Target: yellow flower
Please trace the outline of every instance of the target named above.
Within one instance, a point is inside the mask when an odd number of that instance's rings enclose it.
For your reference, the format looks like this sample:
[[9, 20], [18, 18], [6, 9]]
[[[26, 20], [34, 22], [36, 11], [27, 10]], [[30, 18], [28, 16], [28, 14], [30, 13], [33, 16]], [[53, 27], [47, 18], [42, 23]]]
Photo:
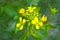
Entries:
[[23, 18], [23, 25], [26, 21], [25, 18], [24, 20]]
[[23, 24], [22, 26], [19, 22], [18, 24], [17, 22], [16, 27], [19, 27], [20, 30], [24, 29], [23, 28]]
[[18, 27], [22, 24], [18, 23], [17, 22], [16, 27]]
[[34, 20], [31, 21], [32, 24], [36, 24], [36, 21]]
[[24, 24], [26, 21], [25, 19], [22, 19], [22, 17], [19, 17], [19, 21]]
[[19, 29], [22, 30], [23, 30], [23, 25], [21, 25]]
[[22, 7], [19, 11], [19, 13], [24, 14], [25, 13], [25, 9], [23, 8]]
[[19, 17], [19, 21], [22, 22], [22, 17]]
[[28, 10], [31, 14], [33, 11], [33, 7], [29, 6], [31, 7], [28, 7]]
[[47, 18], [44, 14], [41, 19], [44, 23], [45, 22], [47, 21]]
[[38, 22], [38, 17], [36, 17], [34, 18], [35, 22]]
[[39, 29], [40, 27], [37, 23], [35, 26], [36, 29]]
[[41, 22], [37, 23], [41, 26], [43, 26], [43, 22]]
[[34, 18], [31, 23], [34, 24], [38, 23], [38, 17], [34, 17]]
[[36, 10], [36, 7], [34, 7], [30, 6], [30, 8], [29, 6], [27, 12], [28, 10], [31, 14], [35, 8]]
[[59, 11], [55, 8], [52, 8], [50, 9], [51, 13], [55, 13]]

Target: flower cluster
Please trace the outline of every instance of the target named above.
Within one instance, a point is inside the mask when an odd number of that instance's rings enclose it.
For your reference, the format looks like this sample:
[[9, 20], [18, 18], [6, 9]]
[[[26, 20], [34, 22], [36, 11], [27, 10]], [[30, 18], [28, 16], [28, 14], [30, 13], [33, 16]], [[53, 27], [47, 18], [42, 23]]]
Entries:
[[34, 26], [35, 24], [35, 28], [38, 29], [42, 26], [43, 26], [43, 23], [47, 21], [47, 17], [44, 15], [39, 19], [38, 17], [34, 17], [34, 18], [31, 22]]
[[19, 23], [16, 24], [16, 28], [17, 26], [21, 31], [23, 29], [23, 25], [27, 22], [26, 21], [25, 19], [22, 19], [22, 17], [19, 17]]
[[[47, 21], [47, 16], [45, 15], [42, 16], [39, 18], [39, 15], [40, 14], [39, 11], [37, 7], [32, 7], [32, 6], [29, 6], [27, 9], [22, 8], [19, 10], [19, 14], [22, 15], [22, 17], [19, 17], [19, 22], [16, 24], [16, 27], [18, 27], [19, 29], [22, 30], [24, 25], [26, 22], [29, 22], [29, 24], [26, 25], [33, 25], [35, 29], [40, 29], [40, 27], [42, 27], [45, 21], [46, 22]], [[23, 18], [24, 16], [25, 18]], [[26, 18], [26, 19], [25, 18]]]

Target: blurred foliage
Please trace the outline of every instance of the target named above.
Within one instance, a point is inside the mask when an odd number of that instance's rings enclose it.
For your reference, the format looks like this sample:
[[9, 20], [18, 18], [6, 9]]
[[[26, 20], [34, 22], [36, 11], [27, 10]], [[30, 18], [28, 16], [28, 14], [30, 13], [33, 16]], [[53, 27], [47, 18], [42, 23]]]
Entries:
[[[0, 0], [0, 40], [60, 40], [60, 0]], [[27, 32], [28, 30], [26, 30], [26, 28], [20, 31], [20, 30], [17, 29], [15, 28], [15, 24], [17, 23], [19, 17], [19, 13], [18, 12], [19, 12], [19, 9], [22, 7], [26, 9], [27, 7], [32, 5], [32, 6], [35, 6], [41, 8], [41, 10], [39, 11], [41, 13], [41, 15], [45, 14], [48, 17], [48, 24], [43, 25], [48, 28], [44, 28], [42, 27], [41, 29], [37, 30], [36, 29], [32, 28], [32, 30], [31, 30], [31, 34], [29, 32]], [[53, 8], [51, 12], [51, 8]], [[52, 13], [52, 11], [55, 11]], [[55, 10], [54, 8], [56, 8]], [[57, 12], [56, 10], [58, 10]], [[50, 25], [48, 26], [48, 25]], [[45, 29], [43, 30], [43, 29]], [[32, 31], [32, 30], [34, 30]], [[56, 12], [55, 12], [56, 11]], [[18, 31], [17, 31], [18, 30]], [[32, 34], [32, 35], [31, 35]]]

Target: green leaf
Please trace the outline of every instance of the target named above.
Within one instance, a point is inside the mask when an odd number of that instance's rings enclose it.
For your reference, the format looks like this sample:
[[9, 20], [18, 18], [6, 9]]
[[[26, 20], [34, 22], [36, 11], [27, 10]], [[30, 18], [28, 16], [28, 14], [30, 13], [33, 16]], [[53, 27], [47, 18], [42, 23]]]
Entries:
[[6, 31], [13, 31], [15, 27], [16, 21], [10, 21], [8, 24], [8, 28], [7, 26]]
[[31, 35], [35, 37], [36, 38], [40, 38], [40, 35], [34, 31], [32, 29], [31, 31]]
[[38, 2], [42, 1], [40, 0], [36, 1], [38, 0], [32, 0], [31, 3], [31, 5], [38, 5]]
[[18, 40], [26, 40], [27, 34], [26, 30], [22, 35], [20, 39]]
[[18, 13], [17, 13], [13, 10], [6, 6], [5, 6], [1, 9], [3, 9], [5, 13], [9, 15], [10, 17], [15, 19], [18, 18]]

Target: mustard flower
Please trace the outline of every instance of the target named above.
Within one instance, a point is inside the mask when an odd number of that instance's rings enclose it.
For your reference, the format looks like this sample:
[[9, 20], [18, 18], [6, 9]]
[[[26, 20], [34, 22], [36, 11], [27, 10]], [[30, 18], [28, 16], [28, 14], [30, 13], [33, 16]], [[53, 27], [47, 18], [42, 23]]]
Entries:
[[32, 24], [36, 24], [36, 21], [34, 20], [31, 21]]
[[19, 17], [19, 21], [22, 22], [22, 17]]
[[41, 26], [43, 26], [43, 22], [41, 22], [37, 23]]
[[34, 18], [31, 23], [34, 24], [36, 24], [38, 21], [38, 17], [34, 17]]
[[23, 25], [22, 25], [18, 28], [21, 30], [23, 30]]
[[37, 23], [38, 21], [38, 17], [34, 17], [34, 19]]
[[35, 10], [33, 9], [36, 9], [36, 7], [29, 6], [27, 11], [31, 13]]
[[37, 23], [35, 26], [36, 29], [40, 29], [40, 27]]
[[19, 21], [24, 24], [26, 21], [25, 19], [22, 19], [22, 17], [19, 17]]
[[23, 17], [19, 17], [19, 20], [20, 22], [16, 24], [16, 28], [17, 26], [21, 31], [23, 29], [24, 23], [27, 21], [24, 19], [21, 18]]
[[27, 20], [23, 19], [23, 24], [27, 22], [25, 21]]
[[23, 29], [23, 23], [22, 25], [19, 23], [17, 23], [16, 26], [17, 27], [21, 30]]
[[44, 23], [45, 22], [47, 21], [47, 18], [44, 14], [41, 19]]
[[22, 24], [18, 23], [17, 22], [16, 27], [18, 27]]
[[19, 11], [19, 13], [24, 14], [25, 13], [25, 9], [23, 8], [22, 7]]

